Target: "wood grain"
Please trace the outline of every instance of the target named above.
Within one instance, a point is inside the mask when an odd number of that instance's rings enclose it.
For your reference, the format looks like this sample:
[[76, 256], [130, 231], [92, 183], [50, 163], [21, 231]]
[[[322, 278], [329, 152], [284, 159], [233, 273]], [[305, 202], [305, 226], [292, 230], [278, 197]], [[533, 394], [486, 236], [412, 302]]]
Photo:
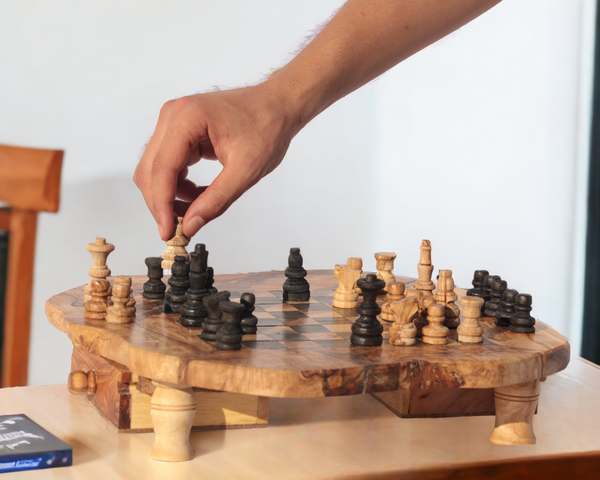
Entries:
[[37, 227], [37, 212], [18, 208], [12, 208], [10, 217], [8, 261], [4, 319], [4, 338], [3, 342], [1, 383], [3, 387], [27, 385], [32, 302], [35, 243]]
[[[213, 390], [273, 397], [316, 397], [350, 395], [403, 389], [444, 388], [496, 388], [542, 378], [564, 369], [569, 360], [569, 346], [566, 339], [539, 321], [536, 335], [518, 335], [494, 325], [492, 319], [482, 318], [481, 323], [484, 330], [484, 343], [467, 345], [454, 341], [446, 345], [424, 346], [421, 342], [414, 346], [396, 347], [385, 343], [381, 348], [355, 347], [332, 348], [326, 347], [307, 350], [244, 349], [234, 352], [217, 350], [214, 346], [201, 340], [157, 308], [157, 304], [144, 299], [140, 294], [145, 277], [132, 277], [134, 294], [138, 309], [135, 323], [125, 325], [116, 325], [84, 319], [81, 305], [83, 290], [79, 287], [53, 297], [46, 303], [46, 313], [51, 323], [67, 334], [76, 347], [104, 356], [126, 366], [138, 374], [149, 378]], [[216, 285], [221, 290], [241, 291], [280, 290], [283, 274], [275, 272], [254, 274], [218, 276]], [[331, 270], [309, 272], [310, 291], [329, 292], [330, 297], [338, 285]], [[451, 338], [456, 339], [456, 331], [452, 331]]]
[[60, 191], [60, 177], [63, 155], [63, 151], [37, 149], [0, 145], [0, 199], [8, 203], [13, 207], [27, 210], [57, 212], [59, 207]]

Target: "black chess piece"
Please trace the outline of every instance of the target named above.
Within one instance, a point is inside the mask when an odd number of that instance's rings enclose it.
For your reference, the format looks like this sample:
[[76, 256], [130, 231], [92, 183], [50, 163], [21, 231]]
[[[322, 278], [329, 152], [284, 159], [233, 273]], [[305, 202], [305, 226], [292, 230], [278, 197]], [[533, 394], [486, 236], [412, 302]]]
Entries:
[[486, 303], [491, 300], [491, 291], [492, 283], [495, 279], [500, 280], [501, 280], [500, 276], [494, 275], [486, 275], [484, 278], [483, 283], [483, 287], [484, 294], [482, 298], [483, 298]]
[[308, 281], [304, 278], [307, 276], [307, 272], [303, 267], [303, 259], [298, 248], [291, 248], [289, 257], [288, 258], [288, 266], [284, 273], [287, 278], [283, 285], [283, 300], [291, 302], [307, 302], [310, 298], [310, 287]]
[[165, 308], [165, 313], [179, 313], [181, 307], [186, 301], [185, 293], [190, 286], [189, 273], [189, 265], [184, 261], [186, 260], [184, 256], [175, 256], [173, 264], [171, 268], [171, 276], [168, 281], [170, 287], [166, 293], [164, 308]]
[[223, 291], [217, 293], [211, 294], [203, 298], [203, 302], [208, 310], [208, 317], [204, 319], [202, 326], [203, 330], [200, 336], [203, 340], [212, 341], [216, 341], [216, 335], [221, 324], [221, 319], [222, 313], [219, 307], [220, 302], [229, 300], [230, 296], [230, 291]]
[[180, 307], [180, 317], [179, 321], [181, 325], [190, 328], [196, 328], [201, 327], [204, 320], [208, 315], [208, 310], [201, 300], [205, 297], [209, 295], [209, 293], [205, 286], [208, 276], [207, 271], [201, 272], [201, 254], [195, 251], [190, 253], [190, 270], [189, 274], [190, 286], [185, 295], [187, 301]]
[[258, 321], [257, 317], [253, 315], [255, 308], [255, 295], [252, 293], [243, 293], [240, 299], [240, 303], [245, 307], [242, 313], [241, 318], [241, 327], [243, 334], [255, 334], [257, 331], [257, 325]]
[[163, 270], [161, 264], [163, 259], [160, 257], [149, 257], [144, 260], [148, 268], [148, 275], [149, 279], [143, 286], [143, 291], [142, 295], [146, 298], [151, 300], [164, 299], [165, 295], [166, 286], [161, 279], [163, 276]]
[[200, 268], [199, 272], [202, 273], [208, 272], [207, 271], [208, 266], [207, 261], [209, 252], [206, 249], [205, 243], [204, 245], [200, 243], [195, 245], [194, 249], [194, 253], [197, 253], [199, 256]]
[[530, 334], [535, 333], [535, 318], [531, 317], [530, 313], [532, 309], [532, 296], [529, 294], [518, 294], [515, 299], [515, 304], [514, 306], [515, 314], [510, 317], [510, 325], [509, 330], [516, 333], [523, 333]]
[[214, 284], [214, 269], [211, 267], [207, 267], [207, 272], [208, 276], [206, 284], [206, 287], [209, 292], [209, 294], [213, 294], [218, 293], [218, 290], [213, 286]]
[[483, 284], [485, 276], [489, 275], [489, 272], [486, 270], [475, 270], [472, 282], [473, 288], [468, 290], [466, 293], [467, 296], [475, 296], [483, 299], [485, 293], [483, 289]]
[[485, 308], [484, 312], [485, 316], [490, 317], [496, 318], [500, 316], [502, 311], [502, 296], [504, 292], [507, 288], [507, 282], [503, 280], [498, 279], [494, 279], [492, 283], [491, 294], [491, 299], [485, 303]]
[[377, 303], [377, 297], [385, 286], [385, 281], [378, 279], [375, 274], [368, 274], [365, 279], [358, 279], [357, 286], [363, 291], [363, 302], [359, 304], [356, 311], [362, 315], [351, 325], [352, 334], [350, 340], [353, 345], [368, 346], [380, 346], [383, 341], [382, 333], [384, 328], [376, 317], [381, 313], [381, 309]]
[[518, 296], [518, 291], [513, 289], [508, 289], [504, 291], [502, 298], [502, 308], [500, 316], [495, 319], [495, 324], [502, 327], [508, 327], [510, 324], [510, 318], [515, 314], [514, 307], [517, 294]]
[[228, 301], [221, 301], [218, 306], [222, 312], [221, 324], [216, 336], [216, 341], [215, 345], [218, 349], [225, 350], [237, 350], [241, 349], [242, 334], [242, 330], [240, 326], [241, 319], [241, 315], [245, 307], [240, 303]]

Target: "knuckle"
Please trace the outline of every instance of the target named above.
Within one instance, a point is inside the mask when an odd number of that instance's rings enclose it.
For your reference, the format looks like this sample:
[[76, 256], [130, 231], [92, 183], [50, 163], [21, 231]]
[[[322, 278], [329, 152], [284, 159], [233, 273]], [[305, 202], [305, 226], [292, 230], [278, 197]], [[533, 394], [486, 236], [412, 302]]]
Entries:
[[160, 117], [162, 117], [170, 114], [171, 110], [172, 110], [176, 100], [169, 100], [161, 107], [160, 112]]

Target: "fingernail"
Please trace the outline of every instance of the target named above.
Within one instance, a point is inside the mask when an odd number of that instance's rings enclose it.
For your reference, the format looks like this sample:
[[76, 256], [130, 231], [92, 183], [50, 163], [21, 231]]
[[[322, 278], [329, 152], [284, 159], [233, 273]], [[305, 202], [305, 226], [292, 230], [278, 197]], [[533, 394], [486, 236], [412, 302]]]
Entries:
[[190, 219], [187, 223], [186, 228], [187, 231], [194, 234], [202, 228], [206, 223], [201, 217], [197, 216], [195, 216]]

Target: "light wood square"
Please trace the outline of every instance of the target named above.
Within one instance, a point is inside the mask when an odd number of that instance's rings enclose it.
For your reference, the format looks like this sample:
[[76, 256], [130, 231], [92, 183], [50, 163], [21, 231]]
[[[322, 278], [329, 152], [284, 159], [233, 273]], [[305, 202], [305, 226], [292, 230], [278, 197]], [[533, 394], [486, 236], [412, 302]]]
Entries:
[[303, 335], [311, 340], [339, 340], [343, 339], [343, 338], [336, 334], [332, 332], [321, 332], [317, 333], [305, 333], [301, 334]]

